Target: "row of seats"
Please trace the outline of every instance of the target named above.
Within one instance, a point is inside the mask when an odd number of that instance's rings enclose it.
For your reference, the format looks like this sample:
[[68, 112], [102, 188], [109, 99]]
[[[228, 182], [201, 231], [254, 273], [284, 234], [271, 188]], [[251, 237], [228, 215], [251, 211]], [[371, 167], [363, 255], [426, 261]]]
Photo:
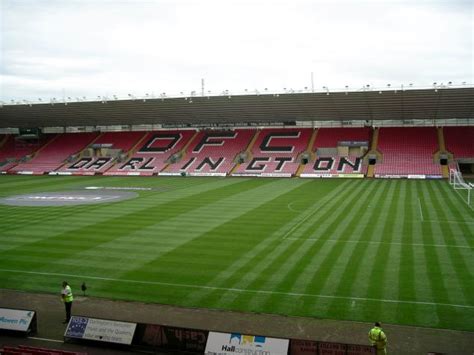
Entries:
[[[76, 133], [53, 135], [44, 135], [41, 139], [30, 143], [18, 142], [14, 136], [0, 136], [0, 171], [15, 173], [29, 172], [35, 174], [43, 174], [51, 171], [78, 174], [130, 175], [138, 173], [142, 175], [165, 174], [214, 174], [257, 175], [272, 174], [295, 175], [301, 165], [303, 152], [312, 152], [302, 173], [326, 173], [331, 174], [366, 173], [367, 167], [354, 159], [359, 156], [351, 156], [344, 160], [338, 154], [317, 152], [329, 148], [335, 149], [340, 141], [371, 142], [371, 128], [322, 128], [315, 131], [309, 128], [294, 128], [284, 129], [272, 128], [268, 129], [240, 129], [220, 131], [168, 130], [141, 132]], [[434, 153], [439, 150], [436, 129], [432, 127], [414, 127], [410, 128], [395, 127], [379, 129], [378, 149], [384, 158], [375, 165], [375, 174], [379, 176], [416, 174], [441, 175], [440, 165], [432, 160]], [[474, 157], [474, 127], [444, 127], [446, 148], [457, 158]], [[82, 157], [68, 163], [68, 158], [78, 154], [93, 143], [110, 145], [124, 153], [119, 159], [103, 157], [88, 158]], [[33, 157], [22, 162], [18, 161], [29, 155]], [[308, 148], [315, 133], [316, 137]]]
[[412, 128], [392, 127], [390, 128], [381, 128], [379, 132], [379, 140], [378, 149], [383, 155], [383, 161], [376, 164], [375, 169], [375, 174], [380, 176], [395, 175], [441, 175], [441, 169], [439, 163], [433, 161], [433, 157], [434, 153], [439, 150], [436, 128], [432, 127], [416, 127]]
[[449, 151], [454, 154], [455, 158], [474, 158], [474, 126], [469, 126], [467, 127], [446, 127], [443, 129], [444, 133], [445, 141], [446, 146]]
[[62, 350], [37, 347], [28, 346], [22, 345], [17, 346], [3, 346], [3, 348], [0, 348], [0, 354], [8, 355], [10, 354], [15, 355], [13, 354], [30, 355], [87, 355], [87, 353], [81, 352], [66, 351]]
[[31, 171], [31, 172], [40, 174], [58, 169], [70, 155], [82, 150], [94, 140], [98, 135], [98, 133], [94, 132], [92, 133], [86, 133], [64, 134], [59, 135], [53, 138], [49, 141], [37, 151], [32, 159], [26, 162], [21, 163], [9, 170], [11, 172]]

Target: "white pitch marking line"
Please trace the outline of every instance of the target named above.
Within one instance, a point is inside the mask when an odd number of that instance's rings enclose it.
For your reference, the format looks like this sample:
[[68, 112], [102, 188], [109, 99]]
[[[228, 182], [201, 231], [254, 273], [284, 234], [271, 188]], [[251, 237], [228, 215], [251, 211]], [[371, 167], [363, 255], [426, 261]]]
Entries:
[[282, 238], [282, 239], [286, 239], [293, 231], [297, 229], [311, 217], [314, 216], [315, 213], [319, 211], [319, 207], [318, 209], [310, 213], [304, 218], [293, 226], [293, 227], [288, 230]]
[[419, 197], [418, 200], [418, 204], [421, 217], [421, 221], [424, 222], [423, 212], [422, 210], [421, 201]]
[[60, 343], [64, 343], [64, 341], [55, 339], [44, 338], [36, 337], [28, 337], [28, 339], [38, 340], [42, 341], [51, 342]]
[[278, 295], [300, 297], [306, 297], [332, 299], [338, 299], [355, 301], [378, 302], [400, 304], [409, 304], [435, 306], [443, 306], [461, 308], [474, 309], [474, 305], [464, 305], [419, 301], [411, 301], [384, 299], [369, 298], [326, 295], [301, 293], [285, 292], [262, 290], [254, 290], [234, 288], [229, 288], [210, 286], [199, 285], [181, 284], [152, 281], [144, 281], [125, 279], [106, 278], [102, 277], [89, 276], [59, 273], [39, 272], [4, 269], [0, 269], [0, 272], [5, 272], [29, 274], [37, 275], [52, 276], [69, 277], [105, 281], [141, 284], [189, 288], [228, 291], [233, 292], [246, 293], [263, 294]]
[[288, 209], [294, 212], [298, 213], [305, 212], [303, 211], [296, 210], [290, 206], [294, 205], [293, 204], [297, 202], [298, 201], [295, 201], [291, 202], [287, 205]]
[[474, 224], [474, 222], [464, 221], [449, 220], [445, 220], [439, 219], [441, 220], [424, 220], [424, 222], [436, 222], [447, 223], [464, 224]]
[[470, 246], [459, 245], [437, 244], [410, 243], [392, 242], [371, 241], [357, 240], [356, 241], [350, 240], [346, 240], [326, 239], [326, 240], [319, 238], [294, 238], [290, 237], [285, 239], [289, 240], [320, 241], [318, 240], [331, 242], [350, 243], [355, 243], [378, 244], [400, 245], [415, 246], [422, 246], [443, 247], [462, 248], [469, 249], [474, 249]]

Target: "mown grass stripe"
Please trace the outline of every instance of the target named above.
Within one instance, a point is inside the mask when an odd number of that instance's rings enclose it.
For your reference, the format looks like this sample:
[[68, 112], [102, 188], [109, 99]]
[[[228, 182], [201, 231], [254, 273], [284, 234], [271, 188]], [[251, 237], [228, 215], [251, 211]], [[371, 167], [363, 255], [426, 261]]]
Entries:
[[[235, 285], [242, 280], [241, 274], [248, 274], [252, 275], [251, 271], [257, 267], [260, 260], [265, 258], [267, 254], [272, 252], [276, 248], [281, 245], [284, 241], [281, 231], [286, 231], [288, 222], [282, 220], [281, 224], [275, 232], [271, 234], [271, 238], [267, 238], [260, 241], [250, 250], [248, 259], [238, 259], [236, 263], [230, 264], [228, 268], [218, 274], [212, 281], [212, 285], [224, 285], [228, 287]], [[235, 301], [236, 295], [230, 294], [221, 294], [221, 292], [214, 292], [210, 294], [202, 292], [200, 293], [195, 293], [191, 296], [198, 301], [213, 299], [220, 304], [224, 303], [229, 304]], [[334, 198], [344, 190], [348, 183], [347, 181], [319, 200], [312, 203], [308, 210], [319, 210], [322, 206], [329, 207], [333, 202]], [[313, 181], [309, 186], [312, 187], [315, 185]], [[289, 222], [294, 226], [294, 222]], [[303, 244], [303, 241], [298, 242]], [[299, 221], [298, 217], [296, 220]]]
[[[462, 299], [464, 302], [470, 298], [474, 299], [474, 281], [473, 274], [470, 272], [469, 267], [460, 251], [455, 248], [450, 248], [443, 251], [444, 260], [446, 260], [443, 264], [443, 275], [451, 275], [453, 276], [448, 278], [448, 290], [451, 295], [451, 299]], [[438, 189], [434, 190], [432, 185], [428, 185], [428, 187], [433, 205], [438, 214], [441, 218], [446, 217], [446, 213], [438, 194]], [[453, 226], [449, 224], [438, 223], [442, 231], [442, 236], [446, 243], [451, 242], [456, 243], [456, 238], [453, 231]], [[474, 253], [470, 253], [471, 257], [469, 261], [472, 266]]]
[[[161, 215], [158, 219], [173, 218], [175, 215], [171, 208], [166, 210], [166, 203], [164, 208], [157, 210], [155, 206], [148, 206], [131, 212], [127, 209], [123, 209], [123, 214], [112, 218], [100, 219], [81, 228], [73, 230], [74, 238], [86, 239], [90, 242], [85, 246], [81, 248], [72, 248], [63, 254], [62, 258], [56, 259], [47, 264], [31, 263], [23, 263], [17, 266], [25, 265], [23, 267], [35, 267], [36, 269], [49, 271], [51, 267], [56, 268], [60, 267], [60, 263], [61, 259], [67, 260], [72, 257], [80, 251], [90, 249], [139, 229], [156, 223], [157, 213]], [[184, 198], [179, 205], [180, 211], [182, 213], [199, 207], [201, 201], [214, 201], [224, 198], [235, 190], [234, 184], [246, 185], [246, 181], [234, 181], [214, 190], [214, 194], [207, 194], [207, 191], [203, 193]], [[41, 249], [45, 240], [49, 243], [57, 241], [72, 240], [71, 235], [69, 231], [65, 233], [49, 235], [47, 238], [38, 241], [32, 244], [37, 248]], [[256, 186], [266, 182], [256, 181], [249, 186]], [[17, 251], [13, 249], [7, 252], [14, 255]], [[174, 206], [177, 206], [178, 201], [173, 201]], [[0, 259], [0, 265], [4, 265], [4, 261]], [[136, 222], [137, 220], [141, 222], [137, 226]]]
[[[400, 253], [398, 261], [399, 262], [398, 275], [398, 299], [417, 299], [415, 288], [415, 262], [413, 236], [413, 223], [407, 216], [414, 216], [414, 208], [413, 201], [417, 201], [420, 212], [420, 216], [423, 220], [420, 198], [414, 196], [413, 187], [415, 183], [405, 183], [404, 195], [402, 196], [402, 200], [405, 201], [403, 208], [402, 233], [402, 240]], [[400, 321], [412, 322], [416, 320], [416, 307], [409, 305], [405, 307], [398, 305], [395, 313]]]
[[[382, 189], [379, 189], [378, 183], [374, 181], [370, 181], [368, 188], [364, 190], [358, 201], [353, 205], [350, 213], [351, 219], [346, 223], [341, 222], [345, 229], [335, 235], [343, 239], [326, 239], [326, 243], [330, 242], [343, 243], [343, 252], [338, 260], [335, 260], [335, 266], [328, 279], [338, 281], [332, 282], [326, 282], [321, 292], [343, 296], [350, 296], [350, 291], [356, 279], [360, 264], [364, 257], [366, 246], [360, 243], [363, 236], [363, 232], [368, 223], [372, 223], [370, 217], [374, 211], [370, 207], [374, 198], [382, 193]], [[334, 299], [328, 305], [327, 313], [332, 318], [342, 317], [345, 318], [349, 317], [353, 310], [355, 300], [350, 302]], [[346, 240], [347, 236], [355, 240]], [[326, 258], [329, 260], [330, 256]]]
[[[429, 282], [429, 287], [431, 291], [432, 298], [434, 302], [447, 302], [449, 299], [447, 288], [444, 278], [442, 276], [442, 270], [440, 257], [438, 255], [438, 250], [433, 248], [425, 248], [424, 253], [426, 265], [425, 266], [427, 279]], [[427, 244], [435, 243], [434, 234], [440, 233], [436, 230], [436, 226], [431, 222], [422, 223], [422, 233], [424, 241]], [[430, 205], [431, 201], [427, 187], [427, 185], [420, 182], [418, 184], [421, 195], [422, 203]], [[441, 326], [446, 319], [446, 315], [442, 308], [435, 307], [435, 311], [438, 321], [436, 325]], [[433, 218], [433, 210], [427, 208], [425, 210], [427, 214], [427, 219], [430, 220]]]
[[[315, 231], [311, 231], [311, 235], [319, 234], [321, 237], [319, 241], [315, 242], [301, 258], [307, 265], [301, 266], [301, 271], [298, 275], [295, 267], [288, 274], [288, 288], [295, 292], [310, 293], [320, 293], [326, 283], [331, 271], [331, 263], [338, 259], [342, 252], [342, 248], [338, 248], [335, 244], [326, 242], [335, 231], [340, 231], [340, 224], [349, 213], [361, 195], [365, 191], [368, 181], [364, 184], [360, 184], [348, 193], [344, 193], [336, 202], [338, 204], [338, 208], [331, 212], [331, 216], [324, 221], [328, 222], [315, 225]], [[318, 316], [325, 313], [330, 303], [315, 303], [308, 299], [302, 306], [308, 314], [312, 314]]]
[[[166, 245], [161, 245], [160, 249], [149, 249], [148, 255], [143, 255], [132, 263], [129, 263], [129, 272], [134, 273], [140, 272], [140, 268], [153, 269], [156, 263], [160, 263], [159, 259], [167, 254], [193, 240], [212, 233], [212, 231], [231, 220], [238, 219], [244, 214], [256, 209], [286, 191], [278, 187], [282, 182], [274, 181], [266, 181], [264, 184], [260, 183], [253, 188], [243, 189], [241, 188], [236, 190], [223, 199], [204, 204], [200, 208], [191, 210], [185, 213], [181, 213], [170, 219], [158, 221], [154, 224], [114, 240], [109, 244], [115, 244], [116, 242], [133, 244], [137, 240], [141, 241], [147, 238], [147, 234], [153, 232], [160, 238], [167, 238], [168, 232], [171, 236], [178, 226], [181, 231], [180, 235], [172, 238], [173, 242]], [[108, 249], [108, 244], [99, 246], [106, 254]], [[298, 184], [294, 184], [294, 189], [307, 183], [302, 181]], [[87, 251], [79, 256], [91, 257], [91, 254]], [[114, 269], [116, 263], [109, 263], [110, 269]], [[215, 218], [216, 214], [220, 212], [219, 218]], [[226, 205], [234, 207], [227, 209], [225, 207]], [[193, 254], [197, 249], [193, 248]], [[253, 202], [250, 198], [254, 198]]]
[[[368, 271], [367, 277], [370, 281], [366, 291], [370, 297], [381, 298], [384, 293], [385, 283], [385, 276], [388, 259], [388, 254], [390, 246], [386, 246], [379, 244], [370, 248], [369, 253], [373, 254], [371, 267]], [[395, 213], [396, 199], [394, 195], [398, 188], [398, 181], [390, 181], [388, 184], [388, 189], [384, 197], [384, 201], [379, 205], [385, 212], [378, 222], [370, 232], [368, 238], [379, 241], [382, 239], [387, 242], [391, 242], [393, 235], [392, 231], [393, 225], [392, 219]], [[375, 306], [363, 310], [365, 316], [374, 319], [384, 319], [382, 316], [383, 312], [382, 303], [373, 305]]]
[[[262, 288], [271, 288], [279, 290], [285, 290], [290, 280], [288, 274], [290, 267], [296, 263], [299, 259], [304, 250], [302, 245], [290, 254], [287, 252], [293, 244], [289, 244], [285, 253], [277, 256], [271, 264], [267, 266], [268, 271], [261, 274], [254, 282], [255, 286], [251, 284], [249, 287], [252, 288], [260, 284]], [[351, 217], [344, 229], [339, 228], [332, 234], [336, 238], [346, 233], [351, 229], [354, 230], [353, 225], [359, 214], [366, 200], [362, 196], [351, 208], [351, 210], [348, 214], [347, 218]], [[268, 298], [262, 298], [262, 297], [249, 300], [248, 306], [253, 309], [261, 309], [265, 310], [270, 309], [278, 302], [280, 297], [271, 294]], [[334, 275], [338, 269], [335, 263], [329, 278], [337, 280], [340, 275]], [[373, 186], [363, 190], [363, 194], [367, 196], [373, 191]], [[331, 290], [327, 290], [323, 287], [321, 293], [327, 294], [331, 294]], [[268, 278], [266, 274], [272, 275]]]

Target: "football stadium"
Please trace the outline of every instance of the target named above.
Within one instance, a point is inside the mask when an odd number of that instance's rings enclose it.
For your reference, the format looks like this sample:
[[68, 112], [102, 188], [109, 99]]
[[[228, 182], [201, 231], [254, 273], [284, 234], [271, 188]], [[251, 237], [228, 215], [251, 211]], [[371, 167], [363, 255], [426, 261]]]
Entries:
[[240, 355], [474, 355], [474, 2], [463, 0], [224, 0], [0, 0], [0, 355], [121, 355], [144, 354]]
[[[460, 331], [459, 343], [446, 345], [454, 353], [463, 353], [472, 343], [474, 328], [474, 205], [470, 180], [474, 174], [474, 87], [446, 87], [417, 90], [384, 90], [208, 96], [5, 105], [1, 106], [0, 167], [0, 202], [1, 238], [0, 278], [3, 291], [2, 307], [29, 309], [25, 304], [14, 306], [23, 296], [57, 294], [60, 283], [66, 278], [84, 304], [88, 298], [177, 306], [184, 313], [197, 309], [229, 312], [227, 329], [215, 329], [204, 322], [193, 326], [200, 330], [244, 332], [249, 328], [239, 326], [239, 319], [255, 314], [313, 319], [372, 323], [374, 319], [405, 328]], [[302, 339], [314, 341], [312, 353], [372, 354], [372, 347], [338, 348], [340, 352], [322, 352], [315, 341], [350, 342], [320, 334]], [[133, 311], [133, 303], [126, 303], [130, 316], [109, 312], [108, 320], [152, 323]], [[268, 326], [262, 328], [254, 327], [256, 335], [285, 337]], [[79, 315], [92, 317], [103, 312], [96, 309]], [[398, 345], [399, 353], [409, 353], [410, 346]], [[186, 326], [174, 317], [174, 326]], [[352, 344], [366, 345], [364, 338]], [[181, 345], [174, 349], [194, 351]]]

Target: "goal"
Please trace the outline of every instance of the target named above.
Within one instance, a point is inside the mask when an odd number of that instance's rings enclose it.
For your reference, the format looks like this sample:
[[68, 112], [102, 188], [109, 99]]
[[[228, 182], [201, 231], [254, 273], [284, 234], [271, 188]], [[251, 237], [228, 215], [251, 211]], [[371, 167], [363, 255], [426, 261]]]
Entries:
[[471, 190], [473, 189], [473, 185], [469, 183], [466, 183], [463, 178], [461, 173], [459, 171], [452, 169], [450, 169], [449, 178], [449, 182], [450, 184], [454, 189], [463, 199], [471, 208], [472, 204], [471, 195]]

